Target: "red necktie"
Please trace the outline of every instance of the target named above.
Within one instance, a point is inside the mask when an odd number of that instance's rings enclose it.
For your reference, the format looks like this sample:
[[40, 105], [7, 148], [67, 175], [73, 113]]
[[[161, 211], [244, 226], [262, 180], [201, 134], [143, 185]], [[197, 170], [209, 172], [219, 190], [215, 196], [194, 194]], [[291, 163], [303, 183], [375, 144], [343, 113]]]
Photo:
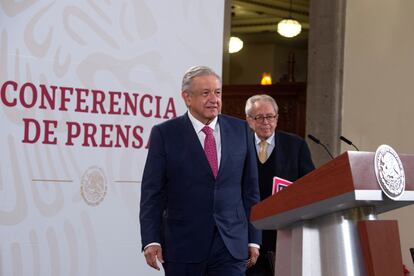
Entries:
[[206, 136], [204, 142], [204, 150], [212, 171], [215, 178], [217, 177], [218, 169], [217, 152], [215, 139], [213, 134], [213, 130], [208, 126], [204, 126], [202, 130], [205, 134]]

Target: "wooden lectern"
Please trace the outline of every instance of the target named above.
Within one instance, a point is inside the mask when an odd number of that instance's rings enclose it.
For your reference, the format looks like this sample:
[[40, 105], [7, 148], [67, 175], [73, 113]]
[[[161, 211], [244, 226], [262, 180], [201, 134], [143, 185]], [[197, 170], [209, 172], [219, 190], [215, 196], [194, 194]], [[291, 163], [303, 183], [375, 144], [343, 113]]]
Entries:
[[399, 155], [405, 171], [405, 193], [397, 200], [392, 200], [383, 193], [376, 179], [374, 167], [374, 152], [354, 152], [350, 151], [343, 154], [298, 180], [287, 188], [264, 200], [253, 207], [251, 214], [251, 221], [256, 228], [265, 230], [278, 229], [275, 276], [314, 276], [385, 275], [390, 276], [403, 275], [402, 258], [397, 221], [377, 221], [377, 214], [409, 205], [414, 203], [414, 155]]

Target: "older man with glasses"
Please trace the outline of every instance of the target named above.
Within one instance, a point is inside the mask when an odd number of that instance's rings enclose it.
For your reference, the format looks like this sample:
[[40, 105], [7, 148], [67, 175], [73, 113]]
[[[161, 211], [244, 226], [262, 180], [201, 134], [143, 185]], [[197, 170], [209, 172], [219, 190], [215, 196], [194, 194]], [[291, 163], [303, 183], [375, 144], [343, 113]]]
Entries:
[[[245, 107], [246, 119], [250, 127], [254, 132], [257, 155], [257, 162], [259, 173], [259, 184], [261, 201], [262, 200], [272, 195], [273, 177], [276, 176], [288, 180], [292, 182], [305, 175], [314, 169], [314, 165], [312, 161], [309, 149], [305, 141], [297, 135], [281, 131], [276, 131], [278, 119], [278, 107], [275, 100], [271, 96], [265, 95], [255, 95], [248, 99]], [[262, 276], [274, 276], [275, 249], [276, 241], [276, 231], [272, 230], [263, 230], [262, 243], [260, 250], [260, 255], [255, 266], [248, 269], [246, 275], [251, 276], [261, 275]]]

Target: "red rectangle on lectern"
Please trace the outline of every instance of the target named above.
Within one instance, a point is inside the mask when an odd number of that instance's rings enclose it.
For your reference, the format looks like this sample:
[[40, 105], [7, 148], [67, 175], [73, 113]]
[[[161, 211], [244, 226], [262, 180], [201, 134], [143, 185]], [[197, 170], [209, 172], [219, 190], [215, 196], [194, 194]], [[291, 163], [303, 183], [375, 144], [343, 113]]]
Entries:
[[293, 183], [287, 180], [279, 177], [274, 176], [273, 181], [272, 196], [273, 195], [278, 192], [289, 186], [289, 185]]

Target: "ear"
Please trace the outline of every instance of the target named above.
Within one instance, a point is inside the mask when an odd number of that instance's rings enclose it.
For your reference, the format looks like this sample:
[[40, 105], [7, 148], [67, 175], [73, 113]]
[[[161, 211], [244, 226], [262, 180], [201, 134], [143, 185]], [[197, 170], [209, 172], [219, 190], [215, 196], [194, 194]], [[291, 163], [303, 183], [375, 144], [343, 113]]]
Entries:
[[246, 115], [246, 120], [250, 128], [254, 131], [255, 131], [254, 126], [254, 119], [253, 119], [250, 117]]
[[275, 129], [277, 127], [278, 123], [279, 114], [276, 114], [275, 123]]
[[191, 97], [190, 93], [186, 91], [182, 91], [181, 94], [182, 97], [187, 107], [190, 106], [191, 102]]

